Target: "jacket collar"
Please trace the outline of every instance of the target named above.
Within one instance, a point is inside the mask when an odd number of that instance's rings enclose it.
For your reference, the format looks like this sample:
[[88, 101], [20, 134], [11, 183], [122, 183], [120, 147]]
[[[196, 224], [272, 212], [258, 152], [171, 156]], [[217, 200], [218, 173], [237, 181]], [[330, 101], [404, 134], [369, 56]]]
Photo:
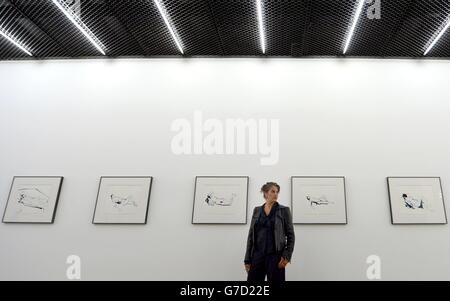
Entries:
[[[268, 213], [270, 214], [266, 216], [269, 217], [273, 216], [276, 212], [278, 208], [279, 204], [278, 202], [275, 202], [272, 207], [270, 212]], [[261, 214], [265, 215], [264, 208], [266, 203], [265, 203], [259, 208], [261, 208], [260, 211], [261, 209]]]

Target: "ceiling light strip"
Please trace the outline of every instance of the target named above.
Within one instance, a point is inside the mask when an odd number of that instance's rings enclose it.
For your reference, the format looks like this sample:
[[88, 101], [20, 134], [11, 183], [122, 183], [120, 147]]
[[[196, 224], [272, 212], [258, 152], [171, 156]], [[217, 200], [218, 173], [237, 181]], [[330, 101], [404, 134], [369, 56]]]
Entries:
[[22, 43], [17, 40], [7, 32], [4, 29], [0, 28], [0, 35], [7, 39], [8, 41], [24, 52], [28, 55], [31, 56], [33, 56], [31, 52], [30, 51], [26, 49], [26, 47], [22, 45]]
[[61, 0], [51, 0], [77, 28], [95, 47], [96, 49], [104, 55], [106, 55], [105, 52], [104, 47], [97, 37], [91, 32], [91, 31], [81, 20], [75, 13], [64, 1], [65, 0], [59, 1]]
[[424, 53], [424, 56], [428, 54], [428, 53], [440, 39], [450, 26], [450, 17], [449, 19], [444, 27], [439, 33], [433, 41], [428, 47]]
[[355, 14], [351, 28], [347, 37], [347, 38], [343, 52], [343, 54], [346, 54], [347, 51], [350, 43], [352, 39], [354, 32], [355, 29], [361, 14], [363, 6], [366, 1], [367, 0], [360, 0]]
[[154, 0], [154, 2], [158, 9], [162, 18], [163, 18], [164, 22], [177, 46], [182, 55], [183, 53], [184, 55], [183, 47], [182, 49], [181, 44], [178, 39], [168, 19], [167, 15], [165, 11], [158, 0]]
[[265, 54], [266, 48], [265, 37], [263, 20], [262, 7], [262, 5], [261, 0], [256, 0], [257, 10], [258, 23], [260, 40], [262, 53]]

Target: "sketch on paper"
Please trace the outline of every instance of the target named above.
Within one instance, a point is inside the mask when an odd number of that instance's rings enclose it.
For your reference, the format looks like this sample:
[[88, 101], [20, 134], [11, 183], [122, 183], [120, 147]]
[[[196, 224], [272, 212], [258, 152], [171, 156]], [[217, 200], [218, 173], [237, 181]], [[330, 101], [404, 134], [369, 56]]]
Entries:
[[17, 176], [13, 178], [7, 203], [3, 217], [2, 222], [7, 223], [53, 223], [54, 221], [59, 195], [63, 181], [63, 177], [38, 176], [34, 177]]
[[127, 196], [123, 197], [112, 193], [111, 195], [110, 193], [110, 199], [114, 207], [120, 210], [128, 206], [137, 207], [138, 207], [137, 203], [134, 201], [133, 200], [133, 196]]
[[311, 195], [306, 195], [306, 198], [309, 203], [310, 207], [315, 208], [319, 206], [327, 206], [331, 204], [334, 204], [334, 202], [328, 200], [326, 196], [315, 197], [309, 196]]
[[223, 206], [231, 206], [233, 202], [236, 198], [237, 197], [237, 193], [231, 193], [230, 196], [227, 197], [223, 196], [218, 196], [213, 192], [208, 192], [205, 201], [209, 206], [216, 206], [214, 205]]
[[292, 213], [293, 223], [300, 224], [346, 224], [347, 220], [345, 182], [345, 178], [338, 176], [291, 176]]
[[194, 197], [192, 219], [192, 224], [206, 224], [210, 223], [217, 224], [245, 224], [247, 219], [248, 182], [249, 177], [245, 176], [198, 176], [195, 178]]
[[99, 189], [96, 202], [93, 219], [93, 224], [146, 224], [147, 220], [152, 177], [100, 177]]
[[404, 206], [409, 209], [425, 209], [424, 204], [424, 200], [421, 198], [417, 198], [409, 196], [405, 193], [404, 194], [403, 192], [402, 197], [404, 204]]
[[36, 209], [42, 212], [44, 212], [47, 207], [48, 207], [49, 203], [49, 196], [37, 188], [20, 188], [19, 190], [18, 188], [17, 202], [22, 206], [31, 208]]
[[390, 207], [391, 219], [391, 224], [447, 224], [447, 219], [440, 177], [387, 177], [388, 190]]

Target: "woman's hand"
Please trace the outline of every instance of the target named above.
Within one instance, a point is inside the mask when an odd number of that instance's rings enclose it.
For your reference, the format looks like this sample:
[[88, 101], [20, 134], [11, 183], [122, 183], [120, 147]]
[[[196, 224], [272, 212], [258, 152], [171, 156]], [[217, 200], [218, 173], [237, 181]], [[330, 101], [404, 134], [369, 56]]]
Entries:
[[249, 264], [245, 264], [245, 269], [247, 273], [248, 273], [251, 267], [251, 265]]
[[281, 269], [285, 268], [288, 263], [288, 260], [283, 257], [281, 257], [279, 264], [278, 262], [278, 267]]

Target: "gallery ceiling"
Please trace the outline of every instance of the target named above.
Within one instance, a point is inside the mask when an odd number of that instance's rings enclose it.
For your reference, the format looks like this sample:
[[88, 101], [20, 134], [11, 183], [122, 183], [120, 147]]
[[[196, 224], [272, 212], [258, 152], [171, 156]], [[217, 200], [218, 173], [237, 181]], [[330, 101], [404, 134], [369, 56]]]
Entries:
[[450, 0], [200, 0], [0, 0], [0, 60], [18, 60], [27, 59], [36, 60], [62, 58], [169, 57], [240, 57], [266, 56], [271, 57], [365, 57], [388, 58], [450, 58]]

